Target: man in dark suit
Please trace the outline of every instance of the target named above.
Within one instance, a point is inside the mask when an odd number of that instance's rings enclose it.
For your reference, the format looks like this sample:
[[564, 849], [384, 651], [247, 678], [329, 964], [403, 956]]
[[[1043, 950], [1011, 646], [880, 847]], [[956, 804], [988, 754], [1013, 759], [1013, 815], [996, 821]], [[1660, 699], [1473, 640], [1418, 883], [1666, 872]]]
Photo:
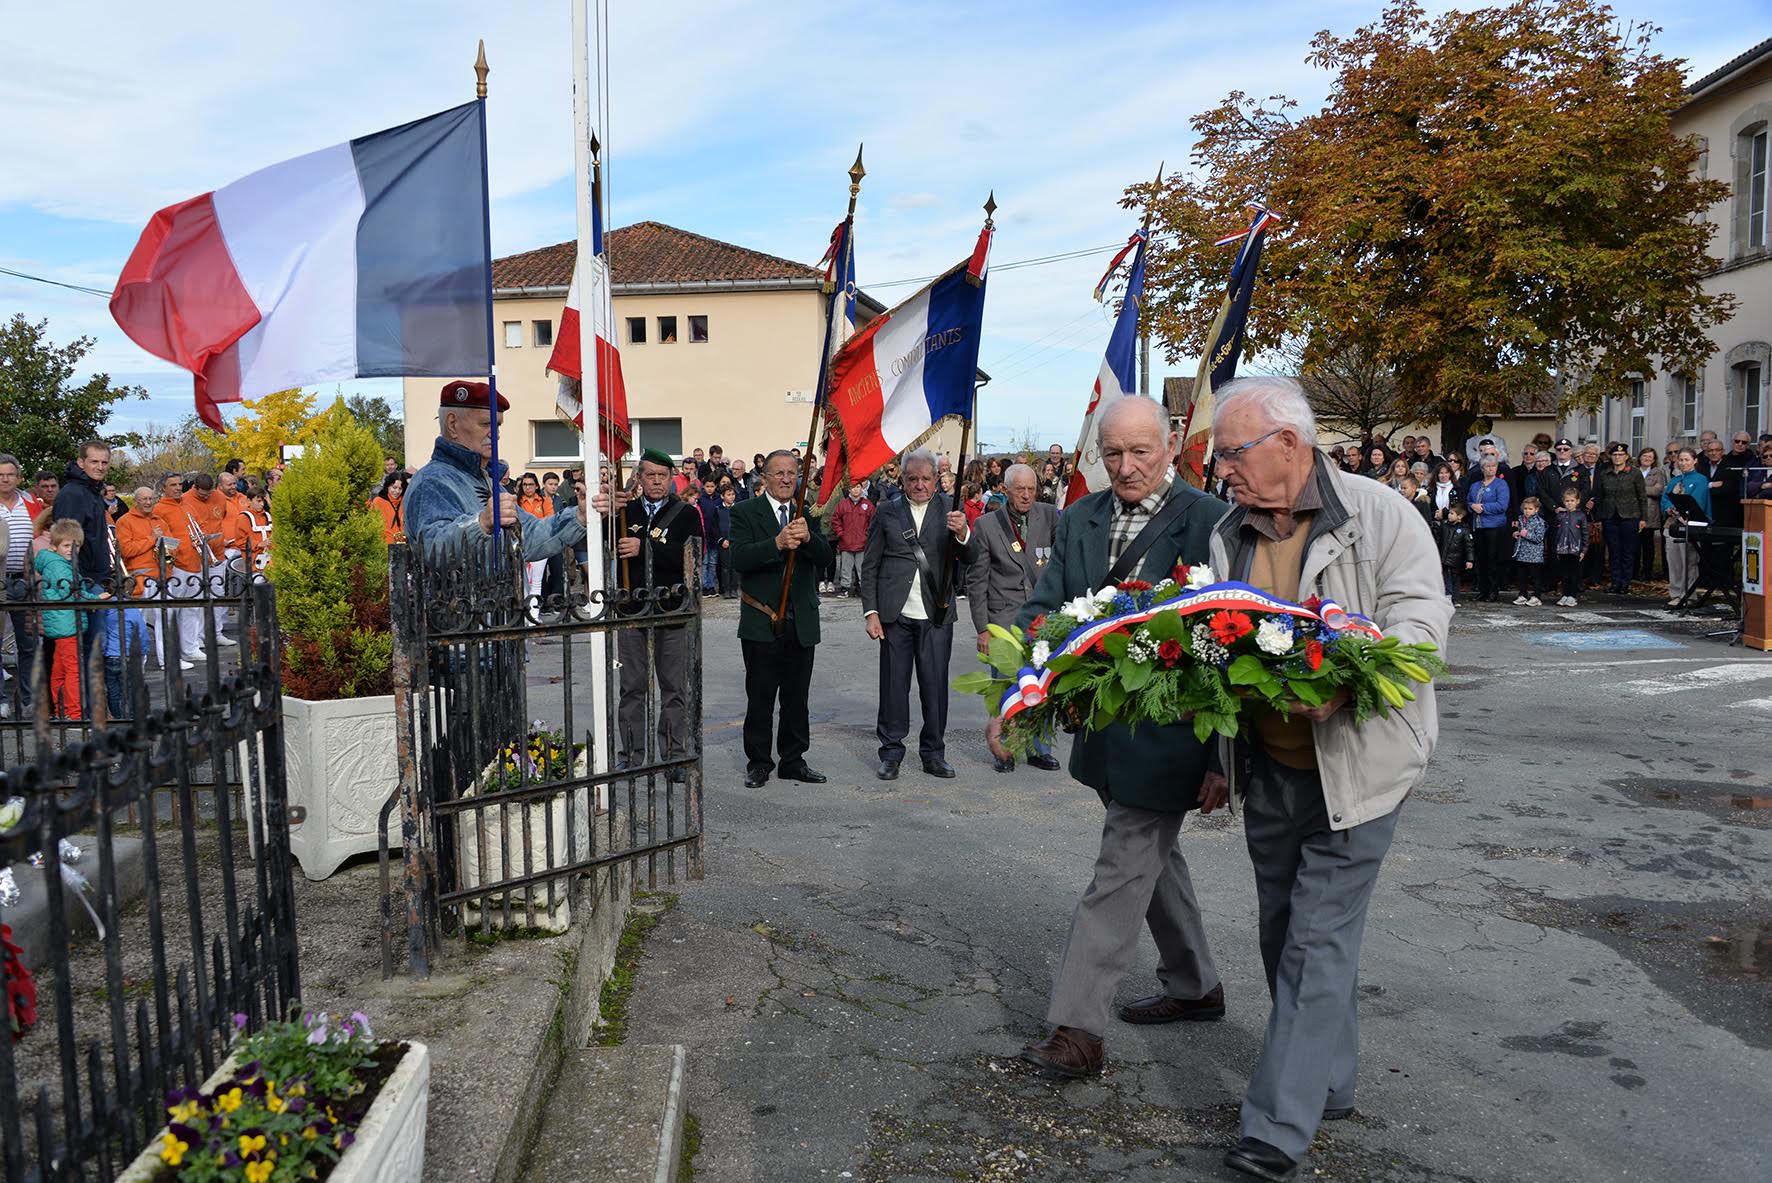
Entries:
[[[1022, 1050], [1024, 1058], [1065, 1076], [1097, 1075], [1105, 1064], [1104, 1038], [1114, 989], [1132, 963], [1141, 918], [1158, 946], [1161, 993], [1118, 1008], [1121, 1020], [1141, 1024], [1219, 1019], [1225, 1012], [1223, 993], [1178, 837], [1186, 810], [1210, 811], [1225, 800], [1227, 788], [1215, 751], [1196, 739], [1190, 722], [1079, 732], [1072, 745], [1070, 774], [1099, 793], [1107, 810], [1092, 881], [1077, 906], [1060, 960], [1046, 1020], [1056, 1028], [1051, 1036]], [[1212, 527], [1228, 511], [1225, 504], [1171, 478], [1170, 466], [1180, 441], [1162, 405], [1143, 397], [1124, 397], [1108, 407], [1100, 427], [1100, 451], [1112, 488], [1081, 498], [1060, 516], [1053, 558], [1016, 620], [1023, 627], [1068, 601], [1129, 577], [1157, 583], [1179, 563], [1198, 564], [1208, 560]]]
[[[787, 450], [777, 450], [765, 458], [763, 495], [736, 503], [731, 510], [731, 563], [740, 576], [741, 604], [738, 632], [746, 671], [747, 705], [743, 736], [747, 767], [745, 787], [761, 787], [778, 767], [771, 757], [771, 737], [777, 702], [781, 710], [776, 738], [781, 778], [818, 785], [828, 778], [808, 766], [804, 756], [810, 745], [808, 697], [816, 646], [820, 639], [817, 586], [819, 570], [835, 560], [832, 546], [795, 507], [794, 496], [800, 473], [798, 460]], [[790, 556], [795, 554], [786, 612], [775, 620]]]
[[[1018, 463], [1005, 470], [1003, 481], [1007, 504], [978, 518], [968, 548], [966, 594], [981, 656], [989, 651], [988, 624], [1009, 627], [1035, 587], [1051, 558], [1060, 514], [1053, 505], [1038, 500], [1039, 484], [1032, 467]], [[1027, 759], [1030, 766], [1056, 771], [1060, 764], [1043, 742]], [[994, 755], [994, 769], [1002, 774], [1014, 770], [1013, 756]], [[1016, 670], [998, 671], [1004, 676], [1013, 676]]]
[[945, 759], [945, 730], [948, 702], [948, 670], [952, 644], [953, 596], [951, 573], [971, 534], [966, 518], [937, 488], [936, 459], [928, 449], [907, 452], [900, 464], [902, 498], [881, 503], [872, 522], [862, 564], [860, 587], [868, 637], [881, 642], [877, 735], [880, 743], [877, 776], [884, 781], [897, 778], [909, 728], [909, 690], [914, 669], [924, 723], [919, 736], [919, 753], [925, 773], [946, 779], [957, 775]]
[[[616, 613], [629, 617], [680, 610], [686, 592], [680, 590], [699, 575], [684, 568], [685, 549], [701, 528], [696, 514], [679, 498], [671, 495], [672, 467], [669, 455], [650, 447], [643, 452], [637, 470], [640, 496], [626, 503], [616, 522], [617, 585], [630, 595], [616, 602]], [[686, 687], [688, 672], [688, 630], [679, 625], [654, 629], [628, 628], [617, 633], [621, 676], [619, 707], [619, 766], [632, 768], [656, 760], [680, 760], [687, 754]], [[646, 748], [646, 712], [649, 687], [655, 679], [658, 690], [656, 725], [657, 746], [649, 760]], [[681, 782], [686, 774], [680, 768], [671, 772], [671, 780]], [[656, 588], [656, 601], [643, 593]], [[652, 651], [648, 661], [648, 633]]]

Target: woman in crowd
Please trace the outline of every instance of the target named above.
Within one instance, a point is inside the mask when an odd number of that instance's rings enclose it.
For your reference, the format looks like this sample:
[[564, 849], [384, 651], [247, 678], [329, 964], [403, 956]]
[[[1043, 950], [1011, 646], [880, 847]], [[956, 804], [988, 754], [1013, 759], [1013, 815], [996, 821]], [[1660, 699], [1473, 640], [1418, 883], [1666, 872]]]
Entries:
[[1468, 506], [1475, 539], [1475, 561], [1479, 601], [1495, 602], [1498, 596], [1504, 548], [1509, 544], [1509, 490], [1506, 482], [1499, 478], [1499, 463], [1491, 456], [1482, 461], [1479, 479], [1472, 482], [1468, 494]]
[[[538, 478], [534, 474], [526, 473], [518, 480], [516, 494], [519, 508], [537, 518], [551, 517], [554, 511], [551, 500], [542, 493]], [[547, 563], [546, 559], [525, 563], [526, 593], [537, 606], [536, 611], [540, 611], [539, 604]]]
[[1691, 448], [1680, 446], [1675, 451], [1678, 472], [1666, 483], [1661, 502], [1664, 516], [1666, 540], [1665, 545], [1669, 587], [1669, 607], [1678, 605], [1691, 590], [1698, 574], [1698, 555], [1686, 540], [1684, 525], [1686, 520], [1670, 499], [1676, 494], [1684, 493], [1694, 499], [1707, 520], [1710, 512], [1710, 494], [1709, 477], [1697, 471], [1697, 453]]
[[1644, 479], [1646, 499], [1646, 526], [1639, 534], [1635, 577], [1645, 580], [1654, 579], [1657, 569], [1657, 552], [1662, 526], [1661, 496], [1669, 479], [1668, 473], [1661, 467], [1656, 449], [1646, 447], [1638, 454], [1638, 469]]
[[1390, 455], [1383, 445], [1373, 444], [1367, 455], [1368, 464], [1363, 473], [1367, 477], [1382, 481], [1388, 477], [1390, 462]]
[[1449, 508], [1460, 503], [1460, 496], [1451, 466], [1442, 461], [1436, 468], [1433, 483], [1427, 488], [1433, 507], [1432, 523], [1437, 537], [1446, 522]]
[[1049, 460], [1043, 463], [1039, 499], [1051, 504], [1057, 504], [1064, 490], [1064, 484], [1059, 471], [1060, 465]]
[[403, 529], [403, 496], [410, 478], [405, 471], [397, 471], [386, 476], [379, 491], [372, 500], [372, 504], [381, 514], [384, 524], [384, 541], [390, 545], [405, 541]]
[[1393, 489], [1401, 491], [1403, 480], [1411, 475], [1409, 460], [1399, 456], [1390, 463], [1386, 477], [1386, 481]]
[[1455, 484], [1462, 488], [1467, 484], [1467, 466], [1463, 457], [1454, 454], [1447, 457], [1447, 462], [1450, 466]]
[[1610, 465], [1597, 473], [1594, 516], [1601, 522], [1610, 568], [1609, 591], [1613, 594], [1628, 594], [1635, 568], [1638, 532], [1645, 527], [1647, 519], [1645, 480], [1638, 468], [1632, 464], [1629, 450], [1623, 443], [1614, 443], [1609, 450]]

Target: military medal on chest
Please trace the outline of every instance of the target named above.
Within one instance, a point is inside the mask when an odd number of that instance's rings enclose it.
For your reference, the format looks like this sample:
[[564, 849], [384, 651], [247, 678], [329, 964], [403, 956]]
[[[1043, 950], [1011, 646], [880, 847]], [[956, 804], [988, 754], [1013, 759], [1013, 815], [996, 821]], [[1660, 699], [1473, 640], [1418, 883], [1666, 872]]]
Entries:
[[649, 534], [652, 539], [662, 541], [664, 534], [662, 528], [654, 527]]
[[1016, 553], [1022, 553], [1024, 548], [1021, 540], [1012, 541], [1012, 550]]

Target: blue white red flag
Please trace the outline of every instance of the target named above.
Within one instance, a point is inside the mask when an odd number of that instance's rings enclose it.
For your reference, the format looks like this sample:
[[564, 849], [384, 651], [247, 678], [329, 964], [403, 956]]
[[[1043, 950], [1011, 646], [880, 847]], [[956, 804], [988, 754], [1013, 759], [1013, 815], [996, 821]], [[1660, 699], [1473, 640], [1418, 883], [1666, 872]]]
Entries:
[[1250, 223], [1245, 229], [1217, 240], [1217, 246], [1241, 243], [1221, 306], [1207, 335], [1184, 428], [1181, 449], [1182, 475], [1194, 487], [1205, 488], [1207, 457], [1211, 449], [1212, 429], [1216, 390], [1234, 378], [1242, 352], [1245, 330], [1267, 228], [1279, 220], [1261, 204], [1249, 203]]
[[[1100, 456], [1099, 437], [1100, 424], [1108, 407], [1121, 398], [1133, 396], [1136, 390], [1136, 351], [1137, 331], [1145, 273], [1146, 232], [1141, 229], [1127, 245], [1134, 253], [1126, 288], [1086, 413], [1074, 458], [1074, 472], [1061, 504], [1070, 504], [1088, 494], [1109, 487], [1109, 478]], [[1107, 281], [1106, 276], [1097, 290], [1102, 291]]]
[[[595, 338], [600, 450], [613, 462], [619, 462], [633, 446], [619, 351], [612, 342], [613, 332], [607, 313], [608, 300], [603, 297], [612, 281], [605, 244], [600, 195], [592, 201], [593, 244], [595, 248], [589, 271], [594, 296], [591, 302]], [[581, 277], [587, 269], [575, 266], [566, 304], [546, 369], [558, 376], [557, 414], [583, 432], [581, 325]]]
[[489, 373], [487, 260], [482, 171], [483, 104], [471, 102], [442, 113], [273, 165], [223, 187], [161, 210], [153, 216], [122, 271], [109, 306], [124, 333], [145, 350], [194, 373], [197, 413], [213, 429], [226, 430], [218, 405], [310, 383], [359, 377], [454, 376]]
[[[973, 272], [988, 244], [988, 226], [973, 257], [956, 265], [904, 303], [873, 320], [833, 359], [827, 412], [838, 431], [843, 449], [842, 468], [850, 480], [866, 478], [904, 451], [924, 441], [945, 420], [971, 418], [987, 275]], [[835, 480], [834, 465], [827, 463], [827, 487]]]

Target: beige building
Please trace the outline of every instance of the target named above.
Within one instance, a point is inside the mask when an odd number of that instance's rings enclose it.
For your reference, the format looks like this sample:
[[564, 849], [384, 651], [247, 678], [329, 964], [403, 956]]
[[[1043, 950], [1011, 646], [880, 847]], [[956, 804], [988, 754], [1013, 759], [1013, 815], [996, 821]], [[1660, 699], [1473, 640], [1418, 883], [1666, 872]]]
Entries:
[[1698, 373], [1661, 372], [1636, 376], [1622, 396], [1608, 399], [1596, 413], [1577, 415], [1565, 424], [1566, 433], [1581, 440], [1622, 440], [1637, 450], [1646, 445], [1661, 450], [1669, 440], [1693, 441], [1702, 430], [1714, 430], [1726, 440], [1742, 430], [1755, 437], [1768, 431], [1767, 384], [1772, 375], [1772, 220], [1769, 216], [1769, 149], [1772, 145], [1772, 38], [1690, 84], [1689, 99], [1675, 117], [1675, 131], [1698, 139], [1700, 175], [1728, 182], [1731, 195], [1708, 211], [1712, 226], [1711, 255], [1721, 262], [1703, 284], [1708, 292], [1733, 292], [1740, 304], [1734, 316], [1711, 331], [1717, 349]]
[[[729, 459], [783, 447], [805, 447], [824, 329], [819, 269], [650, 221], [613, 230], [606, 238], [613, 280], [614, 322], [636, 448], [656, 447], [674, 456], [719, 444]], [[500, 454], [514, 472], [555, 470], [580, 457], [579, 435], [555, 413], [557, 380], [546, 369], [575, 265], [576, 241], [568, 241], [493, 261], [496, 360], [499, 391], [512, 402], [500, 435]], [[437, 379], [407, 379], [405, 385], [407, 462], [415, 466], [429, 456], [436, 432]], [[864, 322], [884, 309], [864, 294], [858, 300], [858, 318]]]

